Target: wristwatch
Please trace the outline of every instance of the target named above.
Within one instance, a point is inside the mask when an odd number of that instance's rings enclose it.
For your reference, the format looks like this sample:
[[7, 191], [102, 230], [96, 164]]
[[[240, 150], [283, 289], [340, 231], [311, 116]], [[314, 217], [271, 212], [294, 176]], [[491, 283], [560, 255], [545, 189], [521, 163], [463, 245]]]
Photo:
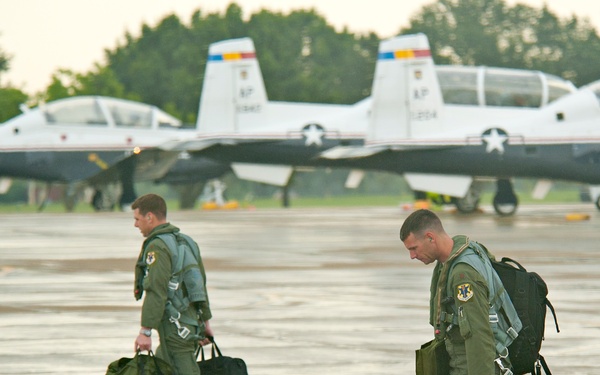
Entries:
[[152, 330], [150, 329], [146, 329], [142, 328], [139, 332], [139, 333], [148, 337], [151, 337], [152, 333]]

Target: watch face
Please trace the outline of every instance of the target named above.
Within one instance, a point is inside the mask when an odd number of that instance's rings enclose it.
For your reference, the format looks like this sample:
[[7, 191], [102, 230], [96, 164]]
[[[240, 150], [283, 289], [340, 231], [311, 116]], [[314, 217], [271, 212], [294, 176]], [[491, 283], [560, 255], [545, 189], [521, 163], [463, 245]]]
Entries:
[[146, 330], [142, 329], [141, 331], [140, 329], [140, 334], [142, 334], [148, 337], [150, 337], [152, 332], [151, 330]]

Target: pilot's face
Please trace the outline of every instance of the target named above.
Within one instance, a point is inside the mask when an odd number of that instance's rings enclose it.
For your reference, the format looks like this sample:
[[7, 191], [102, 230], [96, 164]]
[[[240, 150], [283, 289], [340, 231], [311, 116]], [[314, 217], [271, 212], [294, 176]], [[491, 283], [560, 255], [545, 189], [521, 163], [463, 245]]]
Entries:
[[432, 238], [430, 234], [418, 235], [412, 233], [405, 239], [404, 244], [409, 252], [411, 259], [416, 259], [426, 264], [430, 264], [438, 259], [438, 253], [436, 243], [432, 242]]
[[133, 211], [134, 215], [134, 226], [138, 228], [143, 236], [147, 237], [153, 229], [152, 214], [150, 213], [143, 215], [140, 213], [138, 207]]

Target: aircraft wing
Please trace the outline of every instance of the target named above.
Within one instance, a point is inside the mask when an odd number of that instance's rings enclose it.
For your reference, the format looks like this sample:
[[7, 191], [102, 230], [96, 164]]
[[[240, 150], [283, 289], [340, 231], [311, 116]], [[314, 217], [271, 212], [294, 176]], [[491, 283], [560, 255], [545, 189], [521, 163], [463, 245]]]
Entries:
[[319, 156], [319, 158], [332, 160], [347, 159], [352, 159], [367, 158], [386, 151], [398, 151], [396, 152], [408, 151], [442, 149], [447, 149], [469, 144], [473, 141], [466, 140], [455, 144], [448, 144], [430, 143], [416, 144], [413, 142], [390, 144], [358, 146], [339, 146], [331, 148], [323, 152]]
[[249, 163], [232, 163], [231, 167], [238, 178], [246, 180], [278, 186], [286, 186], [288, 183], [293, 172], [292, 166], [280, 165], [251, 164]]
[[329, 149], [323, 152], [319, 156], [319, 158], [334, 160], [343, 159], [353, 159], [369, 157], [374, 155], [385, 151], [391, 149], [385, 146], [381, 147], [343, 146], [337, 146]]
[[457, 175], [422, 174], [423, 173], [405, 173], [404, 176], [407, 182], [413, 191], [424, 191], [456, 197], [464, 197], [467, 193], [472, 183], [473, 178], [469, 176]]
[[176, 140], [167, 142], [159, 146], [160, 149], [166, 151], [173, 151], [182, 152], [186, 151], [191, 153], [203, 151], [216, 146], [223, 145], [231, 146], [245, 143], [268, 142], [274, 142], [279, 140], [263, 137], [259, 135], [247, 135], [249, 136], [209, 137], [204, 137], [196, 139]]
[[0, 194], [6, 194], [9, 190], [12, 184], [12, 179], [8, 178], [0, 178]]
[[101, 166], [101, 170], [88, 178], [86, 180], [94, 184], [112, 182], [121, 180], [126, 176], [130, 176], [136, 181], [151, 181], [156, 180], [164, 176], [174, 164], [177, 160], [179, 152], [167, 151], [156, 149], [148, 149], [136, 154], [132, 154], [108, 165]]

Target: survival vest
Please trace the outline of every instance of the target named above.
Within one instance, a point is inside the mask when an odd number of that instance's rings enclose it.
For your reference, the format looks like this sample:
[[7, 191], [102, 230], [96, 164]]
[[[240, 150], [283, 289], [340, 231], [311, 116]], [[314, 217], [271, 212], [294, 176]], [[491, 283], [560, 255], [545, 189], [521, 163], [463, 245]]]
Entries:
[[[544, 358], [539, 353], [544, 336], [546, 308], [549, 307], [554, 317], [557, 333], [559, 329], [554, 308], [547, 298], [548, 289], [546, 283], [537, 273], [529, 272], [517, 262], [509, 258], [504, 258], [499, 262], [495, 260], [484, 246], [477, 242], [471, 241], [469, 247], [472, 251], [466, 251], [458, 256], [453, 265], [459, 262], [464, 262], [472, 266], [485, 278], [489, 285], [496, 285], [497, 281], [491, 284], [486, 274], [490, 274], [490, 265], [493, 270], [494, 278], [500, 281], [500, 288], [508, 294], [510, 305], [516, 313], [522, 327], [518, 331], [518, 335], [506, 345], [510, 362], [512, 366], [512, 372], [505, 372], [509, 374], [520, 375], [531, 373], [541, 375], [542, 366], [547, 375], [552, 375]], [[504, 343], [494, 332], [497, 346]], [[490, 300], [494, 299], [493, 294], [498, 292], [497, 286], [493, 286], [497, 289], [494, 293], [490, 287]], [[485, 263], [485, 273], [482, 273], [481, 265]], [[501, 362], [497, 362], [502, 370]], [[477, 261], [477, 257], [484, 261]]]
[[177, 326], [179, 334], [182, 338], [186, 338], [190, 332], [186, 327], [180, 325], [180, 321], [190, 325], [199, 326], [203, 325], [202, 319], [191, 319], [181, 314], [196, 302], [207, 302], [207, 297], [205, 287], [205, 273], [201, 266], [200, 252], [198, 247], [191, 237], [181, 233], [164, 233], [157, 235], [167, 246], [171, 254], [172, 271], [172, 275], [168, 285], [167, 304], [165, 308], [167, 313], [170, 317], [169, 320]]

